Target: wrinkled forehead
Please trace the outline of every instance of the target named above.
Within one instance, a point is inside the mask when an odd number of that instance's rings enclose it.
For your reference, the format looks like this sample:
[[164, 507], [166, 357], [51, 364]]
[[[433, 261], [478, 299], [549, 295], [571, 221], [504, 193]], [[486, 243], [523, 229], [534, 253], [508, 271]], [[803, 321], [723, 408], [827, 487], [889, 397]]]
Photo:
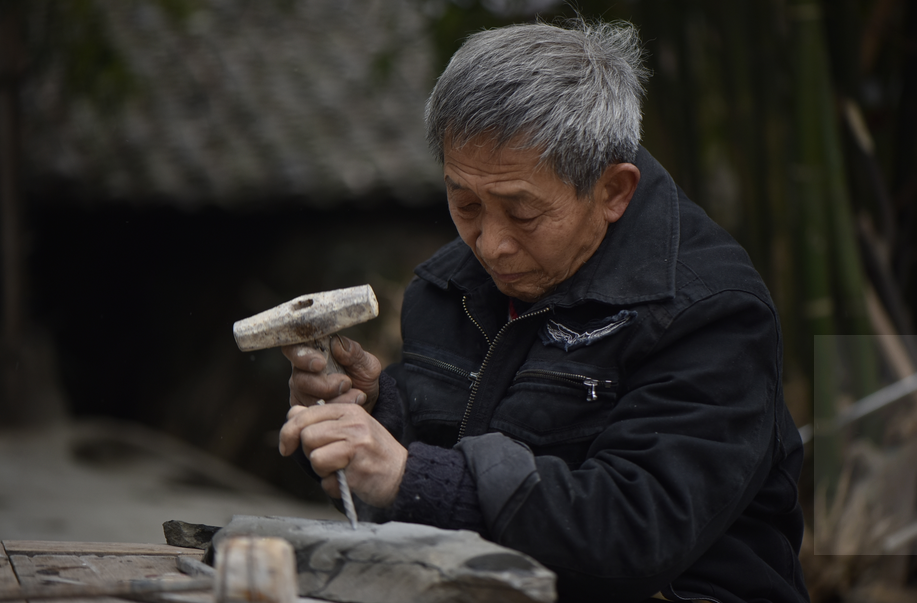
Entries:
[[532, 136], [528, 131], [518, 132], [511, 136], [493, 131], [477, 134], [453, 133], [451, 129], [447, 129], [444, 139], [443, 151], [446, 156], [459, 152], [463, 154], [472, 154], [483, 158], [488, 157], [495, 161], [499, 161], [503, 156], [525, 154], [535, 159], [532, 168], [538, 170], [548, 170], [559, 177], [552, 165], [544, 148], [539, 148], [534, 145]]

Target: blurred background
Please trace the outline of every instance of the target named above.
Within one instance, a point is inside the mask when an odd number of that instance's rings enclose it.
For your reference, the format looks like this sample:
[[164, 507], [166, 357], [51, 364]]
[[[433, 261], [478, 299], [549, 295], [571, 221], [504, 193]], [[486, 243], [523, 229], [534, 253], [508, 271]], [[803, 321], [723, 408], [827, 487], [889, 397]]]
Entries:
[[[690, 197], [745, 245], [781, 311], [785, 344], [784, 388], [788, 405], [807, 443], [807, 465], [799, 487], [808, 525], [802, 557], [813, 601], [913, 601], [917, 586], [917, 449], [912, 442], [917, 426], [917, 340], [913, 336], [917, 302], [917, 3], [906, 0], [623, 0], [617, 2], [528, 0], [0, 0], [0, 337], [0, 538], [136, 538], [135, 533], [107, 529], [117, 508], [164, 505], [163, 491], [185, 495], [175, 511], [257, 490], [291, 513], [302, 503], [319, 514], [328, 512], [321, 492], [276, 452], [276, 435], [287, 409], [289, 365], [278, 350], [239, 353], [231, 336], [231, 323], [304, 293], [369, 283], [380, 297], [381, 317], [350, 332], [386, 362], [398, 360], [400, 297], [414, 266], [455, 235], [445, 204], [439, 169], [425, 150], [422, 117], [424, 101], [441, 69], [467, 33], [508, 23], [575, 16], [630, 21], [640, 28], [651, 70], [645, 106], [644, 143]], [[74, 527], [76, 485], [64, 481], [64, 467], [77, 468], [85, 508], [105, 511], [98, 521]], [[103, 474], [137, 485], [131, 502], [100, 486]], [[70, 501], [70, 515], [49, 519], [38, 511], [47, 500]]]

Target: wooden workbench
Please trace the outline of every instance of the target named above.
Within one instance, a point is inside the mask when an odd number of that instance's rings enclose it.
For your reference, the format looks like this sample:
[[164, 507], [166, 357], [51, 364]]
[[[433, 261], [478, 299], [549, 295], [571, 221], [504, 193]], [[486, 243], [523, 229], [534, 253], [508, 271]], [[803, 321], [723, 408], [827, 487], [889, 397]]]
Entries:
[[[106, 543], [13, 540], [5, 540], [0, 543], [0, 589], [16, 586], [28, 586], [74, 584], [95, 584], [137, 579], [169, 578], [178, 580], [189, 579], [179, 572], [176, 566], [177, 556], [186, 555], [200, 560], [204, 552], [200, 550], [176, 547], [162, 544]], [[123, 600], [110, 598], [68, 599], [69, 603], [85, 603], [114, 602]]]

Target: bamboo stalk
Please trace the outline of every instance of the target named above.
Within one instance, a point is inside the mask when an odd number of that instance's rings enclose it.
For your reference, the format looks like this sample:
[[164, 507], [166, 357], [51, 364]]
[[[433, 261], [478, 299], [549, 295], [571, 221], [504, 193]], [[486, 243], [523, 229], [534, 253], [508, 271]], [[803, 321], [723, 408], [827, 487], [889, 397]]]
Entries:
[[[893, 203], [883, 176], [881, 167], [875, 153], [875, 143], [860, 109], [859, 105], [855, 100], [848, 98], [844, 100], [844, 117], [849, 130], [865, 164], [872, 195], [873, 195], [881, 229], [882, 238], [889, 249], [894, 248], [896, 235], [895, 228]], [[886, 256], [885, 263], [889, 262]]]
[[[795, 70], [795, 160], [794, 172], [800, 218], [798, 247], [802, 260], [804, 311], [808, 334], [812, 337], [813, 367], [814, 415], [817, 435], [819, 425], [832, 423], [836, 412], [837, 389], [835, 377], [836, 351], [834, 344], [834, 300], [832, 294], [826, 207], [822, 141], [818, 116], [823, 109], [818, 92], [812, 84], [820, 79], [821, 62], [819, 44], [820, 10], [816, 3], [803, 0], [793, 4], [787, 11], [792, 23], [793, 47]], [[840, 443], [835, 434], [815, 436], [815, 483], [817, 488], [824, 488], [830, 501], [836, 488], [841, 466]]]
[[[903, 335], [913, 332], [912, 323], [909, 316], [906, 302], [884, 259], [887, 255], [887, 248], [874, 231], [867, 216], [861, 216], [857, 223], [860, 245], [864, 266], [877, 295], [876, 303], [880, 303], [884, 312], [888, 315], [890, 323], [886, 330]], [[917, 363], [917, 345], [907, 338], [905, 345], [913, 362]], [[867, 292], [867, 312], [870, 317], [873, 331], [878, 334], [884, 332], [877, 330], [870, 304], [869, 294]]]
[[719, 52], [707, 60], [722, 62], [723, 89], [727, 100], [728, 114], [722, 142], [728, 147], [732, 163], [739, 177], [739, 203], [742, 209], [741, 222], [738, 231], [742, 245], [747, 250], [759, 272], [769, 276], [771, 258], [768, 252], [770, 233], [766, 199], [764, 148], [761, 126], [761, 100], [756, 93], [754, 78], [759, 71], [761, 53], [766, 52], [756, 44], [749, 44], [755, 24], [756, 8], [753, 3], [737, 2], [730, 0], [716, 0], [713, 20], [723, 41], [725, 52]]
[[[811, 52], [817, 65], [812, 75], [820, 111], [815, 114], [823, 151], [827, 216], [829, 220], [833, 267], [837, 285], [836, 298], [839, 303], [837, 318], [839, 332], [848, 335], [867, 335], [873, 333], [866, 310], [864, 270], [861, 261], [848, 185], [838, 123], [837, 101], [830, 80], [831, 72], [822, 20], [820, 16], [812, 20], [807, 34], [811, 37]], [[869, 339], [842, 337], [853, 397], [861, 398], [878, 389], [876, 353]], [[878, 444], [881, 440], [883, 431], [881, 423], [873, 418], [863, 423], [862, 432]]]
[[[792, 64], [788, 57], [790, 50], [786, 28], [780, 26], [782, 15], [773, 2], [761, 3], [751, 3], [752, 43], [759, 54], [754, 69], [753, 96], [759, 104], [758, 115], [758, 132], [755, 137], [761, 144], [757, 165], [759, 174], [759, 186], [764, 193], [761, 212], [768, 224], [767, 240], [771, 257], [768, 272], [765, 276], [781, 317], [784, 339], [784, 381], [796, 379], [802, 375], [811, 378], [808, 367], [811, 360], [811, 338], [797, 309], [802, 287], [801, 268], [794, 257], [794, 232], [798, 231], [796, 217], [790, 210], [787, 183], [790, 179], [787, 151], [792, 130], [789, 126], [787, 116], [792, 115], [790, 98], [785, 93], [787, 72], [783, 65]], [[794, 416], [800, 423], [813, 421], [811, 399], [792, 399], [788, 396], [787, 401]]]
[[[870, 287], [867, 291], [867, 306], [872, 324], [879, 342], [879, 347], [885, 357], [887, 366], [889, 366], [894, 376], [899, 380], [905, 377], [917, 372], [917, 363], [909, 350], [911, 338], [901, 336], [900, 332], [896, 330], [874, 290]], [[914, 397], [913, 402], [917, 408], [917, 397]]]

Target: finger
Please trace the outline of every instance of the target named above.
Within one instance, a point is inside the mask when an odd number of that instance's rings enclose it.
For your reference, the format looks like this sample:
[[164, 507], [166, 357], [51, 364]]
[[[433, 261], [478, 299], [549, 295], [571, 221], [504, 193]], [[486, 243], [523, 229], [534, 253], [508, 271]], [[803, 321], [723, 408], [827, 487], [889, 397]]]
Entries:
[[309, 407], [317, 405], [319, 400], [328, 404], [349, 404], [358, 405], [365, 408], [367, 400], [367, 395], [360, 390], [352, 389], [339, 396], [325, 400], [325, 398], [308, 397], [307, 399], [297, 399], [291, 393], [290, 407]]
[[291, 405], [295, 404], [310, 405], [317, 399], [331, 400], [343, 394], [352, 388], [352, 381], [350, 377], [342, 373], [328, 374], [317, 374], [301, 370], [294, 367], [289, 382], [289, 386], [291, 394]]
[[306, 412], [305, 407], [294, 407], [287, 410], [286, 417], [287, 421]]
[[339, 396], [324, 401], [328, 404], [345, 404], [365, 406], [367, 395], [359, 389], [352, 389]]
[[322, 478], [321, 485], [324, 491], [331, 497], [336, 499], [340, 499], [342, 495], [341, 495], [336, 473], [331, 474]]
[[357, 341], [338, 335], [332, 339], [332, 353], [339, 364], [347, 368], [348, 373], [356, 378], [369, 379], [377, 379], [381, 370], [381, 363], [374, 355], [366, 352]]
[[360, 344], [345, 337], [334, 337], [331, 345], [332, 353], [338, 361], [344, 367], [351, 379], [353, 388], [361, 390], [367, 394], [368, 409], [370, 409], [378, 396], [378, 380], [381, 373], [381, 363], [376, 356], [365, 351]]
[[287, 419], [282, 427], [280, 431], [278, 445], [281, 456], [288, 456], [294, 452], [300, 445], [300, 433], [305, 426], [309, 425], [309, 417], [305, 414], [308, 409], [304, 406], [292, 406], [287, 414]]
[[291, 363], [294, 367], [307, 372], [317, 373], [323, 371], [327, 365], [327, 361], [322, 353], [309, 345], [303, 344], [295, 344], [281, 347], [282, 353]]
[[300, 445], [308, 456], [314, 448], [322, 446], [343, 438], [332, 427], [345, 413], [344, 407], [338, 406], [315, 406], [295, 406], [290, 408], [287, 414], [287, 419], [281, 429], [278, 444], [281, 455], [289, 457]]
[[354, 451], [352, 446], [347, 441], [343, 440], [335, 440], [314, 449], [309, 453], [308, 457], [312, 465], [313, 469], [319, 476], [323, 477], [331, 475], [336, 475], [337, 470], [345, 470], [351, 462]]
[[320, 400], [329, 404], [355, 404], [364, 405], [366, 400], [366, 395], [359, 390], [353, 389], [349, 389], [343, 395], [332, 397], [321, 397], [294, 393], [291, 389], [290, 406], [294, 407], [300, 406], [307, 407], [315, 406]]
[[300, 406], [307, 407], [315, 405], [320, 398], [306, 395], [301, 393], [297, 393], [291, 389], [289, 403], [291, 408], [292, 407]]

